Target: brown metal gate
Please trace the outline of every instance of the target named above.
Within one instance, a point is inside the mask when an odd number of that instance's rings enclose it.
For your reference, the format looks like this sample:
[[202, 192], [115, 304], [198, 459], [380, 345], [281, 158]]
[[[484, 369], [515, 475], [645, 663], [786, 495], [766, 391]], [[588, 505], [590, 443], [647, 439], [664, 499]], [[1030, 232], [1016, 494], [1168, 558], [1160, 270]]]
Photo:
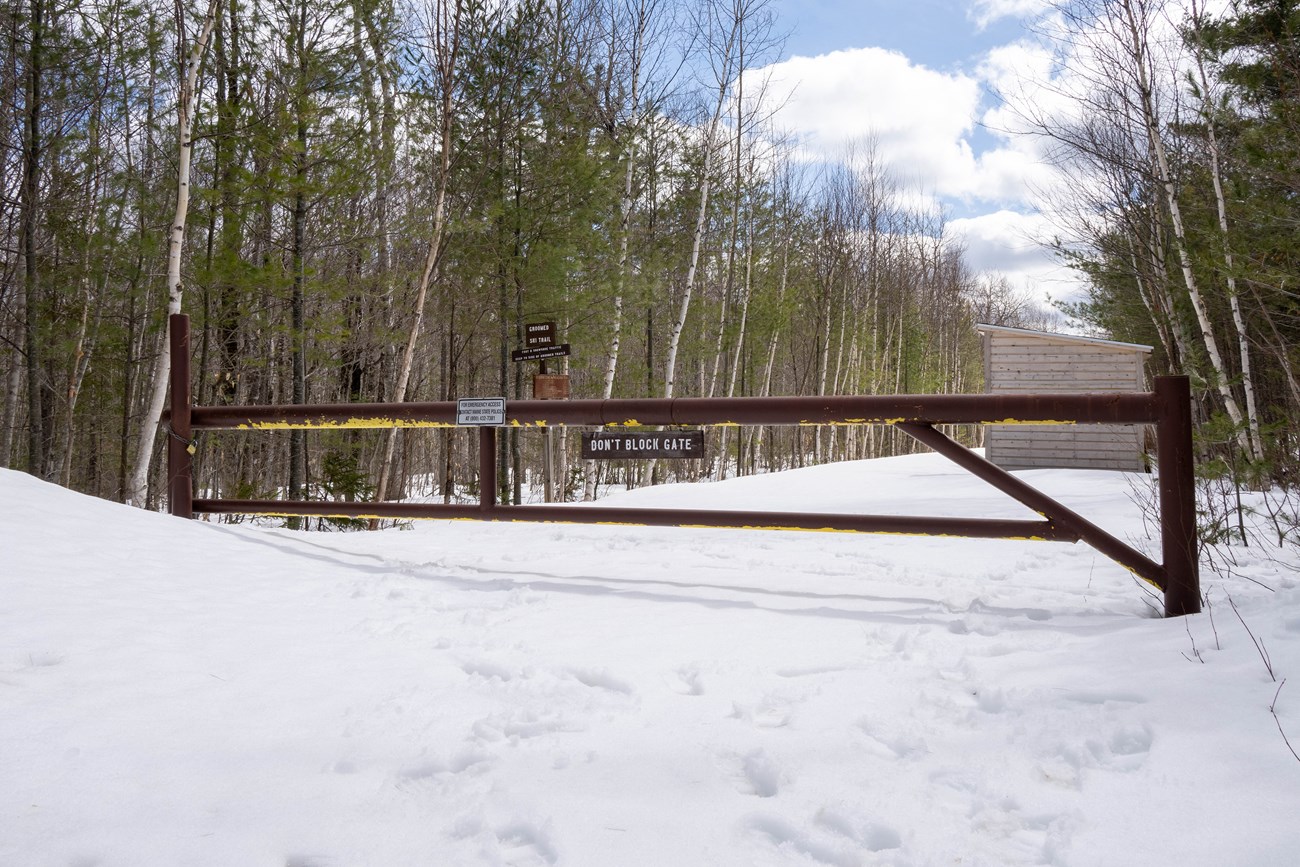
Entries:
[[[189, 321], [183, 314], [171, 318], [172, 387], [168, 465], [171, 514], [190, 518], [195, 513], [236, 513], [347, 518], [426, 518], [838, 531], [1085, 542], [1163, 591], [1168, 617], [1199, 612], [1200, 604], [1189, 383], [1186, 377], [1157, 377], [1153, 393], [1005, 395], [929, 395], [508, 401], [506, 425], [529, 428], [569, 425], [609, 427], [647, 426], [891, 424], [1041, 515], [1041, 520], [1018, 520], [746, 511], [646, 509], [541, 505], [513, 506], [496, 503], [496, 428], [479, 427], [480, 501], [477, 505], [194, 499], [191, 450], [193, 431], [213, 429], [455, 428], [455, 402], [198, 407], [190, 404]], [[1163, 564], [1157, 562], [938, 431], [935, 424], [1154, 424], [1156, 433]]]

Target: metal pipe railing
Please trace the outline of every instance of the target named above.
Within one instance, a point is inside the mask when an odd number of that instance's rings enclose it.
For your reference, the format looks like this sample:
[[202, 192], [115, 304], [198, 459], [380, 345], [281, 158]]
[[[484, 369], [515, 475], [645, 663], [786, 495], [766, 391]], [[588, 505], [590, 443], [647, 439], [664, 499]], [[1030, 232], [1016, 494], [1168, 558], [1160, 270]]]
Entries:
[[[775, 512], [612, 508], [597, 506], [508, 506], [496, 504], [496, 429], [479, 427], [479, 505], [192, 499], [192, 431], [218, 429], [298, 429], [456, 427], [455, 402], [203, 407], [190, 406], [189, 317], [174, 315], [170, 322], [172, 365], [168, 475], [172, 514], [191, 518], [194, 512], [366, 518], [428, 518], [843, 531], [1085, 542], [1164, 591], [1167, 616], [1199, 612], [1200, 602], [1189, 384], [1186, 377], [1158, 377], [1152, 393], [1001, 395], [914, 395], [537, 401], [507, 402], [507, 426], [812, 425], [892, 424], [1042, 515], [1043, 521]], [[933, 424], [1156, 424], [1163, 562], [1159, 564], [1064, 506], [936, 431]]]
[[[1153, 393], [1100, 393], [1096, 394], [1004, 395], [905, 395], [574, 400], [512, 400], [507, 403], [506, 427], [540, 427], [570, 425], [615, 427], [677, 425], [849, 425], [911, 422], [935, 424], [1141, 424], [1157, 422], [1158, 407]], [[191, 414], [194, 429], [324, 429], [456, 427], [456, 402], [392, 403], [195, 407]]]

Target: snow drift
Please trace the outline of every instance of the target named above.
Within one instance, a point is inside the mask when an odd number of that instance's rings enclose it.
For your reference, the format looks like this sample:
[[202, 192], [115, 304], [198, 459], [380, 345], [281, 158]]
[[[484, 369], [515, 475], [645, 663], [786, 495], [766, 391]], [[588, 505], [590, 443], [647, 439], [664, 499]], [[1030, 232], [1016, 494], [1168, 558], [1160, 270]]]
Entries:
[[[80, 496], [11, 471], [0, 471], [0, 860], [16, 865], [838, 865], [1293, 864], [1300, 841], [1300, 765], [1285, 742], [1300, 746], [1300, 684], [1278, 686], [1300, 672], [1300, 601], [1294, 548], [1235, 547], [1230, 570], [1204, 572], [1208, 612], [1187, 619], [1157, 620], [1143, 584], [1084, 545], [715, 530], [432, 522], [374, 534], [302, 533], [171, 519]], [[607, 504], [1032, 518], [1023, 508], [933, 455], [821, 467], [716, 484], [659, 487], [610, 497]], [[1158, 558], [1134, 500], [1146, 479], [1091, 471], [1031, 471], [1020, 476]]]

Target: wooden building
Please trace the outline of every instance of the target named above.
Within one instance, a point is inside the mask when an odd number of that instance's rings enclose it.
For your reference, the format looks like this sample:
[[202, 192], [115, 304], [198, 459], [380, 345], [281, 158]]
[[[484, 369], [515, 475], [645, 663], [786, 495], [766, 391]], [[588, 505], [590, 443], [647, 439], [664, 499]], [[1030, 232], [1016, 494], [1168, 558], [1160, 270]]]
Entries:
[[[985, 391], [989, 393], [1079, 393], [1147, 390], [1145, 367], [1149, 346], [982, 324], [976, 327], [983, 337]], [[1147, 469], [1143, 458], [1145, 427], [1140, 425], [988, 425], [985, 434], [986, 455], [991, 462], [1008, 469], [1055, 467], [1141, 471]]]

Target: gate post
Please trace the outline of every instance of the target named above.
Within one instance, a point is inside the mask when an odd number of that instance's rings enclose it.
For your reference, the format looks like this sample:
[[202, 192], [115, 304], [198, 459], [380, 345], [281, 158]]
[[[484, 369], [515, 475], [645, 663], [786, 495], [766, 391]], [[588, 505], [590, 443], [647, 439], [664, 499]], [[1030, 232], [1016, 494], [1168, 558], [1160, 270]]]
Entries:
[[182, 314], [172, 314], [169, 319], [170, 385], [170, 415], [167, 438], [169, 511], [172, 515], [185, 518], [193, 518], [191, 396], [190, 371], [190, 339], [189, 316]]
[[496, 504], [496, 441], [495, 428], [490, 426], [480, 426], [479, 431], [479, 469], [480, 509], [484, 511], [490, 511]]
[[1163, 566], [1165, 577], [1165, 616], [1177, 616], [1198, 613], [1201, 609], [1190, 394], [1188, 376], [1161, 376], [1154, 379], [1157, 408], [1157, 458]]

